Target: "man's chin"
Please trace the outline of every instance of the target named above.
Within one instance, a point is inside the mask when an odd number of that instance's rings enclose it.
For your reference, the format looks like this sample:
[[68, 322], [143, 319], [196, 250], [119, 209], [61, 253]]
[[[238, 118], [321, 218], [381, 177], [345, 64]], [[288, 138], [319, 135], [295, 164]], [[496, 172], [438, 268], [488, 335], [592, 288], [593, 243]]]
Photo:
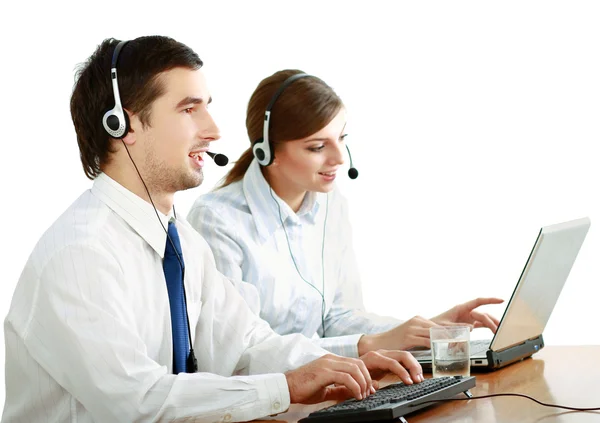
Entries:
[[181, 181], [180, 187], [177, 191], [183, 191], [189, 189], [195, 188], [199, 186], [203, 183], [204, 179], [202, 171], [198, 172], [195, 172], [189, 175]]

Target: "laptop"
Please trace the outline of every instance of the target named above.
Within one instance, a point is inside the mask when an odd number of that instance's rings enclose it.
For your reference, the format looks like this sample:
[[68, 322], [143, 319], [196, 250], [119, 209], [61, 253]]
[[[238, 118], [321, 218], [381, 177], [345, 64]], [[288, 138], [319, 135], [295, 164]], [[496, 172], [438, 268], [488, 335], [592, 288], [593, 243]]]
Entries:
[[[501, 320], [497, 331], [492, 340], [472, 340], [470, 346], [471, 368], [497, 369], [531, 356], [544, 347], [543, 332], [581, 247], [591, 223], [589, 217], [578, 219], [541, 228], [534, 245]], [[411, 352], [420, 363], [425, 371], [432, 371], [431, 350], [416, 350]]]

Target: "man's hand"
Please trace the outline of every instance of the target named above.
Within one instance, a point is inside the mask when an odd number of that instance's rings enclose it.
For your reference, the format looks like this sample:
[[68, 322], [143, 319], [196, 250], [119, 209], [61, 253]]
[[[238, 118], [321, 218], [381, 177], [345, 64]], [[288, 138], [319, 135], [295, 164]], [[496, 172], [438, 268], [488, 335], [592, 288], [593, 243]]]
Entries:
[[373, 382], [364, 362], [358, 359], [349, 358], [328, 354], [301, 367], [285, 374], [290, 394], [290, 402], [308, 404], [331, 400], [339, 400], [346, 399], [352, 396], [359, 400], [365, 398], [369, 393], [374, 393]]
[[343, 400], [352, 397], [360, 400], [375, 392], [378, 385], [372, 378], [378, 379], [386, 373], [391, 372], [399, 376], [404, 383], [409, 384], [423, 381], [421, 365], [408, 353], [400, 351], [380, 351], [369, 353], [357, 359], [337, 356], [329, 354], [299, 368], [285, 374], [290, 394], [290, 402], [308, 404], [331, 400]]
[[479, 298], [456, 306], [430, 320], [419, 316], [414, 317], [409, 320], [390, 330], [382, 333], [362, 336], [359, 341], [358, 346], [359, 356], [371, 351], [383, 349], [400, 350], [405, 350], [416, 347], [430, 348], [430, 339], [429, 328], [436, 326], [448, 326], [465, 325], [477, 328], [482, 327], [487, 327], [495, 333], [499, 324], [498, 319], [486, 313], [481, 312], [475, 309], [483, 305], [503, 303], [503, 299], [493, 298]]
[[370, 351], [360, 357], [365, 364], [373, 380], [378, 380], [388, 373], [392, 373], [396, 375], [407, 385], [422, 382], [424, 379], [421, 365], [418, 362], [411, 354], [405, 351], [391, 350]]

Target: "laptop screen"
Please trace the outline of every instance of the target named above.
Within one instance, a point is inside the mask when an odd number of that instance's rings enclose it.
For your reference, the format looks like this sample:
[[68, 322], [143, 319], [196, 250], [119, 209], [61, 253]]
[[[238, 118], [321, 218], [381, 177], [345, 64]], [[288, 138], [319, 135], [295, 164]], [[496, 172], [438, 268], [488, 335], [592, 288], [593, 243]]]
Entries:
[[541, 335], [548, 321], [576, 258], [590, 226], [590, 221], [588, 217], [571, 221], [544, 227], [540, 231], [531, 253], [522, 272], [516, 287], [506, 308], [490, 347], [493, 351], [500, 351]]

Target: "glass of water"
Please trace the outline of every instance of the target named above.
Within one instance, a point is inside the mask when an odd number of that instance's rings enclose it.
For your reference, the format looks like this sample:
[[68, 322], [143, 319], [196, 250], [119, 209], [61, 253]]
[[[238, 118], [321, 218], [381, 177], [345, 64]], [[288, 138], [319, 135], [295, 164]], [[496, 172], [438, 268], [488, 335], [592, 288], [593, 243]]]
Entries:
[[432, 369], [433, 377], [456, 376], [470, 376], [470, 326], [438, 326], [430, 328], [430, 334], [432, 349]]

